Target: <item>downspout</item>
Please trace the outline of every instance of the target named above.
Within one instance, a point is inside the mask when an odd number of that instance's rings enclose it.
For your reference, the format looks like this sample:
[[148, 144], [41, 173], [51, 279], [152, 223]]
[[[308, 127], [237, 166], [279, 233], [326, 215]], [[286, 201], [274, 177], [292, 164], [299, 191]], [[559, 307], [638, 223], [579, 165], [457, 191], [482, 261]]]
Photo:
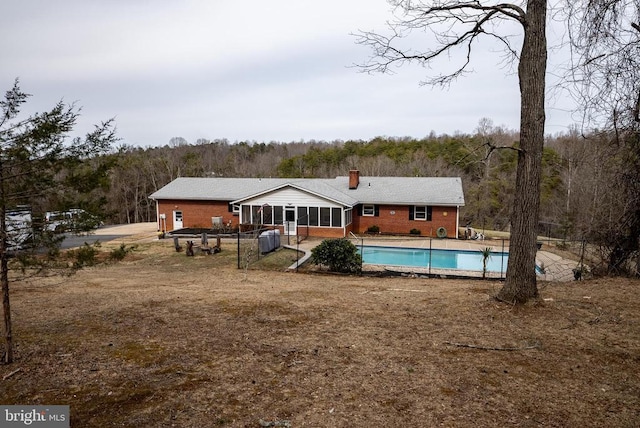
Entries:
[[341, 213], [343, 233], [343, 237], [344, 239], [347, 235], [346, 231], [347, 227], [346, 222], [346, 210], [344, 206], [342, 206], [341, 209]]
[[159, 213], [159, 205], [158, 201], [152, 198], [149, 199], [153, 200], [156, 204], [156, 219], [158, 228], [158, 232], [164, 232], [163, 227], [162, 229], [162, 224]]
[[459, 239], [459, 232], [458, 234], [459, 226], [459, 213], [460, 205], [456, 206], [456, 239]]

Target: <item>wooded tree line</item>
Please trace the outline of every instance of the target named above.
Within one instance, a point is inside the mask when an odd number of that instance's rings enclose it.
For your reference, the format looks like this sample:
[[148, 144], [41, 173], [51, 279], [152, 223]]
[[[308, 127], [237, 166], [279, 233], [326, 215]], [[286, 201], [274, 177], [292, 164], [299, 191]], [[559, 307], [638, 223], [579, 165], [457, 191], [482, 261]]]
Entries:
[[[482, 119], [475, 134], [439, 135], [432, 134], [422, 139], [386, 137], [378, 137], [368, 141], [353, 141], [269, 143], [246, 142], [232, 143], [226, 140], [200, 140], [193, 144], [177, 138], [163, 147], [145, 148], [121, 147], [117, 154], [111, 154], [110, 188], [104, 194], [104, 215], [109, 222], [124, 223], [155, 221], [155, 208], [148, 196], [178, 176], [213, 177], [288, 177], [329, 178], [347, 174], [350, 168], [358, 168], [363, 176], [460, 176], [463, 180], [466, 204], [462, 211], [462, 224], [470, 223], [477, 228], [504, 230], [508, 228], [509, 212], [514, 195], [514, 177], [517, 159], [516, 150], [494, 148], [518, 146], [518, 132], [493, 125], [490, 119]], [[573, 239], [609, 232], [619, 223], [618, 215], [623, 211], [629, 195], [620, 182], [627, 180], [624, 175], [631, 171], [634, 160], [633, 143], [620, 144], [608, 133], [581, 134], [576, 128], [568, 132], [547, 137], [543, 158], [541, 221], [549, 225], [540, 232]]]

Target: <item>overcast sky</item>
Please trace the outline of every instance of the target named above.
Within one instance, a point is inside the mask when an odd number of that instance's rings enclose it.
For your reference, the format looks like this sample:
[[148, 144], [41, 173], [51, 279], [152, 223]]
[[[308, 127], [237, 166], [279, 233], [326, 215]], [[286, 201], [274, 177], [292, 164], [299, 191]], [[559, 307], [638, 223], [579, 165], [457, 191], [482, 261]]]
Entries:
[[[0, 3], [0, 90], [4, 93], [18, 76], [23, 90], [33, 95], [24, 111], [42, 111], [51, 108], [57, 101], [74, 102], [83, 109], [77, 130], [84, 133], [98, 122], [114, 117], [122, 143], [147, 147], [167, 144], [172, 137], [182, 137], [193, 144], [198, 138], [264, 142], [277, 141], [370, 139], [376, 136], [423, 137], [434, 131], [438, 134], [472, 133], [483, 116], [492, 119], [494, 124], [517, 130], [519, 119], [519, 99], [517, 78], [512, 70], [495, 67], [500, 55], [490, 48], [476, 58], [474, 73], [457, 81], [447, 90], [418, 85], [427, 72], [419, 67], [405, 67], [390, 75], [367, 75], [350, 66], [365, 61], [371, 52], [355, 43], [353, 33], [359, 30], [384, 30], [391, 13], [386, 0], [148, 0], [5, 0]], [[564, 132], [572, 122], [557, 99], [547, 107], [547, 132]]]

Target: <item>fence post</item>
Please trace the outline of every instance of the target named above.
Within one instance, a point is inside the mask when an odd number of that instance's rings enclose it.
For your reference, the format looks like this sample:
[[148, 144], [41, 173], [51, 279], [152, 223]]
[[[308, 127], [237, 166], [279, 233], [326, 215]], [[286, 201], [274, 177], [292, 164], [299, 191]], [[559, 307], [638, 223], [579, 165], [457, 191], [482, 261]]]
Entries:
[[429, 267], [428, 271], [429, 277], [431, 274], [432, 256], [432, 238], [430, 238], [429, 256]]
[[284, 226], [285, 231], [287, 238], [287, 245], [290, 245], [290, 233], [289, 225], [290, 221], [285, 221]]
[[365, 238], [361, 237], [361, 247], [360, 245], [361, 263], [360, 276], [364, 275], [363, 274], [364, 253], [363, 251], [364, 243], [363, 244], [364, 239]]
[[505, 276], [504, 269], [504, 263], [505, 245], [505, 241], [506, 240], [502, 239], [502, 243], [501, 260], [501, 275], [504, 279]]

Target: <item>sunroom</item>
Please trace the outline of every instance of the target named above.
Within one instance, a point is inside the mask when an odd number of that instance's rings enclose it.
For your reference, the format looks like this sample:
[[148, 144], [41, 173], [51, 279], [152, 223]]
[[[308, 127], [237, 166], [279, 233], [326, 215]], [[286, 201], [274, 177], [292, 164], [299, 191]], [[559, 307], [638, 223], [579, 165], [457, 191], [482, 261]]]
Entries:
[[337, 200], [316, 193], [309, 189], [291, 184], [286, 185], [233, 202], [239, 213], [239, 224], [257, 224], [278, 228], [286, 235], [326, 236], [345, 237], [351, 229], [353, 218], [353, 201]]

